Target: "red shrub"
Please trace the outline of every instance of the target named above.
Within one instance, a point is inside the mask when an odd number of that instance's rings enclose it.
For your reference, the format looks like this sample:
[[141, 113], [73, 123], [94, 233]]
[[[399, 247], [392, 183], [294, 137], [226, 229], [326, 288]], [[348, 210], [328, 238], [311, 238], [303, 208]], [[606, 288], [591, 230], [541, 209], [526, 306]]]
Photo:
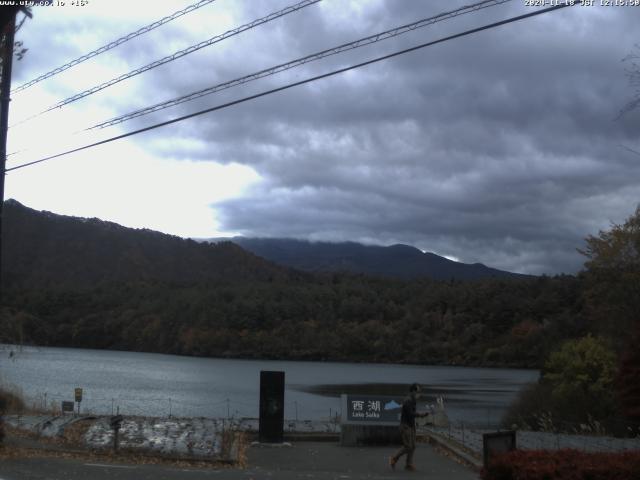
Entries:
[[518, 450], [500, 455], [496, 455], [482, 471], [480, 476], [484, 480], [630, 480], [640, 479], [640, 451], [613, 453], [590, 453], [567, 449], [555, 451], [528, 451]]

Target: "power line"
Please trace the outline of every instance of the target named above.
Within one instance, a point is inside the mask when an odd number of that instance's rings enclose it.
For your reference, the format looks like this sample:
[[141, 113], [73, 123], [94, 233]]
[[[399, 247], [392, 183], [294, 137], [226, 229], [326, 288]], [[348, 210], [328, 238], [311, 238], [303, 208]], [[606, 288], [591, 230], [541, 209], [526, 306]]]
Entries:
[[485, 0], [478, 3], [469, 5], [382, 32], [309, 55], [238, 78], [225, 82], [185, 95], [147, 107], [102, 122], [85, 129], [88, 130], [112, 126], [138, 117], [174, 106], [208, 95], [269, 76], [327, 57], [401, 35], [432, 24], [486, 8], [511, 1], [512, 0]]
[[640, 156], [640, 151], [635, 150], [629, 147], [622, 144], [619, 145], [619, 146], [624, 149], [630, 152]]
[[[158, 111], [230, 88], [234, 87], [288, 70], [304, 64], [337, 54], [401, 35], [432, 24], [486, 8], [505, 3], [512, 0], [484, 0], [479, 2], [423, 19], [344, 44], [257, 72], [185, 95], [112, 118], [85, 129], [85, 131], [99, 128], [103, 128], [125, 122], [134, 118]], [[42, 112], [15, 123], [12, 127], [19, 125], [67, 103], [75, 97], [71, 97]], [[108, 84], [117, 83], [111, 80]]]
[[269, 90], [233, 101], [169, 120], [93, 143], [34, 161], [22, 164], [5, 170], [7, 172], [23, 168], [73, 153], [91, 148], [152, 130], [198, 116], [226, 108], [265, 96], [342, 73], [376, 63], [411, 52], [434, 45], [525, 19], [567, 7], [579, 5], [579, 2], [562, 4], [550, 7], [489, 24], [435, 40], [379, 57], [357, 64], [339, 69]]
[[144, 66], [109, 80], [65, 99], [39, 113], [18, 123], [23, 123], [31, 119], [53, 110], [74, 102], [123, 81], [150, 70], [185, 56], [189, 54], [261, 25], [302, 9], [321, 1], [322, 0], [303, 0], [297, 3], [241, 26], [233, 29], [192, 46], [169, 55]]
[[12, 90], [12, 94], [28, 88], [33, 85], [64, 71], [72, 67], [98, 55], [116, 47], [136, 37], [146, 33], [162, 25], [213, 2], [214, 0], [201, 0], [196, 3], [176, 12], [125, 36], [111, 42], [93, 51], [79, 57], [38, 77], [19, 86]]

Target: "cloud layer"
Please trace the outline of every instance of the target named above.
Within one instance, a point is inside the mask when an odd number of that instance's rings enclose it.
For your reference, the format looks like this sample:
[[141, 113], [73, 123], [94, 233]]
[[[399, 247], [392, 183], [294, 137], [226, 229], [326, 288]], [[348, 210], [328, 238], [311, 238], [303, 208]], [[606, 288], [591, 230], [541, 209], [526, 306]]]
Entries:
[[[441, 44], [321, 81], [292, 89], [133, 138], [137, 146], [156, 159], [247, 166], [253, 186], [210, 202], [219, 230], [247, 235], [359, 241], [382, 244], [405, 243], [470, 263], [478, 261], [497, 268], [535, 274], [575, 273], [583, 261], [575, 249], [582, 246], [584, 237], [623, 219], [634, 210], [640, 196], [640, 157], [621, 147], [640, 149], [638, 110], [616, 119], [632, 93], [621, 61], [638, 41], [639, 7], [578, 7], [569, 8]], [[326, 1], [151, 72], [113, 92], [102, 92], [76, 109], [82, 121], [121, 113], [237, 77], [332, 46], [461, 6], [463, 2], [400, 2], [396, 0], [361, 2]], [[335, 57], [124, 124], [108, 133], [116, 133], [210, 106], [532, 10], [515, 1]], [[271, 1], [241, 4], [220, 0], [193, 17], [166, 28], [163, 36], [150, 36], [105, 61], [100, 75], [135, 67], [214, 34], [288, 5]], [[77, 37], [94, 44], [105, 35], [70, 17], [52, 41], [62, 49], [66, 59], [72, 54], [67, 43]], [[17, 74], [24, 80], [51, 60], [38, 50]], [[64, 95], [73, 89], [63, 79], [44, 86], [52, 97]], [[31, 28], [27, 42], [37, 45], [48, 29]], [[86, 72], [67, 77], [79, 84], [90, 83]], [[107, 27], [117, 24], [115, 17], [90, 20]], [[173, 196], [185, 195], [189, 186], [176, 186]], [[218, 18], [219, 32], [203, 27]], [[147, 12], [152, 20], [162, 15]]]

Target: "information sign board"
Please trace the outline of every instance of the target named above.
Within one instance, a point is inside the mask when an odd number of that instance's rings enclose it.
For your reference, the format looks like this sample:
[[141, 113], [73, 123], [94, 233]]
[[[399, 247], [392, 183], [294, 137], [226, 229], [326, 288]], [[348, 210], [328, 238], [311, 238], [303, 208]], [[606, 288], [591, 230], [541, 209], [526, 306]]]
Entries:
[[285, 372], [281, 371], [260, 371], [260, 378], [259, 429], [259, 441], [269, 443], [283, 443], [284, 407]]
[[342, 395], [342, 411], [347, 413], [342, 423], [390, 425], [397, 426], [399, 425], [401, 411], [403, 399], [402, 397], [375, 395]]

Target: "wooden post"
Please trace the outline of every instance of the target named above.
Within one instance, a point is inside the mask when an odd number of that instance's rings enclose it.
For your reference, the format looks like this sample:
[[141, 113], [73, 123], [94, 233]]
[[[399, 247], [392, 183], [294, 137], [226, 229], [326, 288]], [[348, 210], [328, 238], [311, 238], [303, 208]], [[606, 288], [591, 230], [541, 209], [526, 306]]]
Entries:
[[117, 453], [119, 446], [119, 432], [123, 419], [121, 415], [111, 416], [110, 423], [114, 433], [114, 444], [113, 442], [114, 453]]

